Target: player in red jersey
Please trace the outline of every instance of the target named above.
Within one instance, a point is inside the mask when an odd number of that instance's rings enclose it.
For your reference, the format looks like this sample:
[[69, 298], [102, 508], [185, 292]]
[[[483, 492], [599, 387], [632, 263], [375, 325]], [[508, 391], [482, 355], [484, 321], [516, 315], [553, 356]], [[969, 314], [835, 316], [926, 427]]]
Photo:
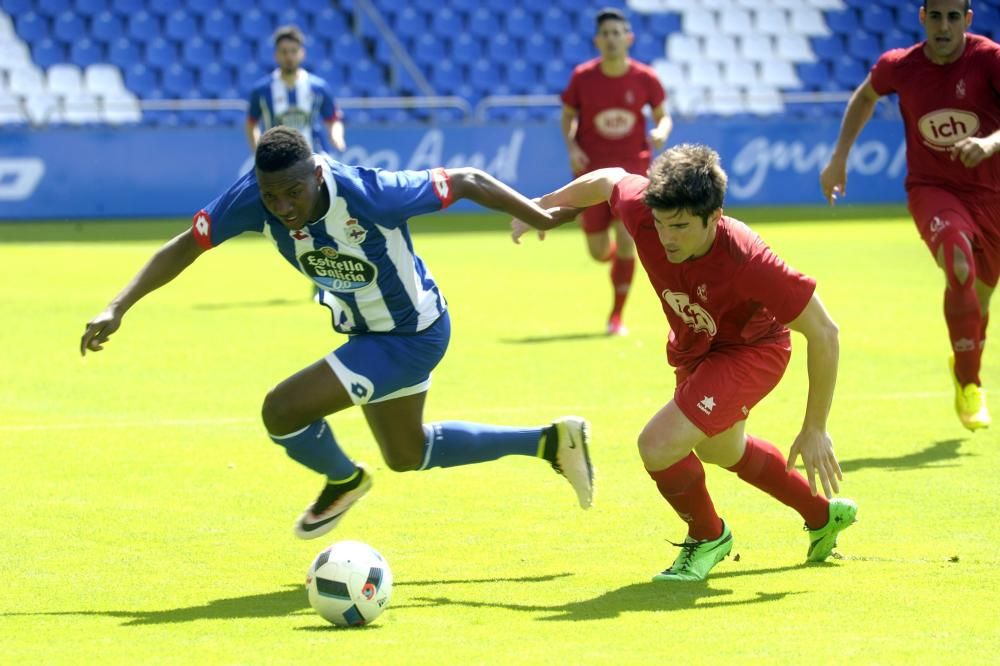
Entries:
[[[673, 398], [649, 421], [637, 439], [643, 463], [662, 496], [688, 524], [688, 534], [673, 565], [653, 578], [666, 581], [701, 580], [733, 548], [730, 527], [718, 516], [706, 488], [703, 460], [726, 468], [800, 513], [810, 533], [809, 562], [828, 559], [840, 532], [854, 522], [857, 508], [849, 499], [831, 499], [842, 476], [826, 426], [835, 386], [839, 353], [838, 330], [815, 293], [815, 281], [788, 266], [746, 225], [722, 214], [727, 181], [717, 153], [705, 146], [687, 144], [670, 148], [654, 162], [648, 179], [617, 168], [596, 170], [541, 198], [540, 206], [583, 207], [606, 201], [634, 238], [637, 252], [670, 325], [666, 359], [675, 369], [677, 383]], [[809, 388], [803, 425], [786, 459], [771, 442], [745, 434], [745, 423], [751, 409], [778, 384], [790, 359], [790, 327], [807, 337]], [[513, 235], [518, 238], [529, 228], [523, 221], [512, 220]], [[792, 467], [800, 454], [808, 474], [809, 482]], [[817, 475], [827, 497], [817, 494]]]
[[[574, 176], [604, 167], [621, 167], [631, 173], [646, 175], [651, 157], [650, 144], [658, 150], [663, 147], [672, 128], [672, 120], [664, 108], [665, 93], [654, 71], [646, 65], [630, 58], [628, 54], [634, 35], [623, 13], [616, 9], [603, 9], [597, 15], [594, 42], [601, 56], [576, 66], [561, 97], [563, 104], [561, 126]], [[582, 227], [586, 235], [589, 253], [596, 261], [611, 261], [610, 277], [614, 292], [613, 306], [607, 324], [607, 333], [613, 335], [625, 334], [627, 330], [622, 323], [622, 313], [634, 272], [634, 247], [631, 239], [604, 202], [582, 212]], [[648, 105], [655, 125], [647, 136], [643, 108]], [[610, 232], [612, 225], [616, 230], [613, 241]]]
[[968, 0], [925, 0], [918, 16], [928, 39], [906, 49], [894, 49], [883, 54], [852, 96], [846, 108], [836, 147], [820, 178], [823, 194], [831, 204], [846, 193], [847, 156], [880, 96], [897, 93], [905, 127], [908, 171], [905, 184], [910, 212], [923, 239], [947, 279], [943, 307], [953, 353], [951, 361], [956, 411], [963, 426], [973, 431], [991, 424], [979, 373], [986, 334], [990, 299], [1000, 274], [1000, 159], [992, 158], [1000, 149], [1000, 46], [985, 37], [965, 33], [974, 17]]

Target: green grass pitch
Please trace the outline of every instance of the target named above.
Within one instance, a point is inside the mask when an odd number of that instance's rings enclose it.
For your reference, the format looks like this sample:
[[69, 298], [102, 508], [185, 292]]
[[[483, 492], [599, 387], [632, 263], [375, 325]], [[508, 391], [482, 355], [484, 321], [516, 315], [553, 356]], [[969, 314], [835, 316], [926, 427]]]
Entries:
[[[671, 586], [648, 581], [672, 560], [684, 530], [643, 471], [634, 443], [645, 421], [672, 396], [673, 379], [664, 359], [665, 319], [641, 269], [625, 316], [632, 335], [616, 340], [600, 335], [611, 296], [605, 268], [588, 260], [580, 232], [567, 228], [514, 247], [499, 216], [453, 215], [413, 220], [415, 243], [449, 298], [455, 334], [429, 395], [426, 417], [533, 425], [576, 412], [592, 420], [592, 454], [598, 470], [596, 506], [581, 512], [568, 485], [537, 459], [511, 458], [473, 467], [398, 475], [386, 469], [358, 410], [333, 416], [330, 423], [347, 452], [375, 469], [375, 489], [329, 538], [306, 543], [291, 536], [292, 521], [319, 490], [321, 479], [288, 460], [265, 436], [257, 414], [268, 387], [339, 345], [325, 310], [309, 302], [310, 287], [260, 238], [237, 239], [201, 258], [184, 276], [135, 307], [105, 351], [81, 360], [77, 350], [82, 327], [184, 221], [0, 224], [0, 581], [0, 662], [7, 664], [329, 664], [453, 664], [790, 663], [996, 663], [1000, 452], [996, 430], [969, 435], [954, 417], [941, 300], [943, 281], [901, 207], [740, 211], [788, 262], [819, 279], [819, 292], [841, 329], [842, 365], [830, 426], [846, 476], [841, 491], [860, 503], [859, 523], [842, 535], [838, 560], [804, 566], [807, 539], [797, 515], [719, 468], [707, 469], [716, 507], [733, 527], [735, 556], [722, 562], [705, 584]], [[302, 582], [311, 558], [329, 541], [366, 540], [388, 557], [396, 579], [392, 603], [377, 623], [359, 630], [332, 629], [309, 609]], [[787, 450], [802, 420], [806, 382], [804, 340], [796, 335], [794, 360], [781, 386], [752, 412], [748, 429]], [[1000, 355], [990, 346], [982, 372], [987, 389], [1000, 386]]]

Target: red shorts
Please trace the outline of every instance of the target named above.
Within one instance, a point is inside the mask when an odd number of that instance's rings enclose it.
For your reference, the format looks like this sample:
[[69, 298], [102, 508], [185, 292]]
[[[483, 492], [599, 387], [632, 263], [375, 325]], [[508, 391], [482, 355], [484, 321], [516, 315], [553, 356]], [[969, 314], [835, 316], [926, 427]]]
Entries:
[[[585, 233], [590, 234], [606, 232], [610, 227], [615, 218], [612, 213], [607, 202], [586, 208], [581, 215], [580, 224], [582, 229]], [[648, 174], [649, 164], [645, 160], [619, 165], [600, 164], [593, 166], [586, 171], [575, 174], [576, 177], [597, 169], [615, 166], [620, 166], [630, 173], [644, 176]]]
[[977, 278], [991, 287], [996, 286], [1000, 272], [1000, 202], [979, 199], [961, 198], [948, 190], [927, 186], [916, 186], [908, 191], [908, 206], [915, 223], [922, 238], [936, 260], [942, 229], [949, 226], [956, 228], [971, 239]]
[[778, 384], [788, 364], [791, 353], [790, 341], [786, 340], [781, 342], [757, 345], [734, 346], [711, 351], [691, 370], [682, 367], [675, 370], [677, 380], [674, 401], [684, 415], [708, 437], [715, 436], [748, 417], [750, 410]]

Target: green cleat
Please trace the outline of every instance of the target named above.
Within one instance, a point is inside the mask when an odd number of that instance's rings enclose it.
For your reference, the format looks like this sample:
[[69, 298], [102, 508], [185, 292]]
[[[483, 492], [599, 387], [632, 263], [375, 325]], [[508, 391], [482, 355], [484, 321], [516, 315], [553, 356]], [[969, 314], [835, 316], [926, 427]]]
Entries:
[[990, 427], [991, 419], [986, 403], [986, 397], [982, 387], [972, 383], [962, 386], [954, 374], [955, 361], [953, 355], [949, 360], [949, 367], [955, 392], [955, 399], [954, 403], [956, 412], [963, 426], [970, 431], [974, 431]]
[[836, 544], [838, 534], [856, 522], [857, 506], [852, 500], [841, 498], [835, 498], [829, 502], [829, 517], [827, 522], [824, 526], [817, 529], [809, 529], [807, 525], [803, 528], [809, 532], [810, 543], [807, 555], [807, 562], [823, 562], [831, 555]]
[[723, 520], [723, 532], [717, 539], [697, 541], [689, 537], [681, 544], [673, 544], [681, 548], [681, 552], [670, 567], [652, 578], [653, 581], [704, 581], [710, 570], [731, 552], [733, 541], [732, 534], [727, 524]]

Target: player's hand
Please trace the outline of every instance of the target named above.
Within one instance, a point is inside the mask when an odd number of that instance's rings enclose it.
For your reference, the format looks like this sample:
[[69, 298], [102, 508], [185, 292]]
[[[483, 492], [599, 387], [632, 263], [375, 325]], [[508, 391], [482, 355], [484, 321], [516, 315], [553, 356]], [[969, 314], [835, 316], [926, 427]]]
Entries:
[[820, 184], [823, 195], [830, 205], [834, 205], [839, 197], [846, 196], [846, 161], [832, 158], [820, 173]]
[[[520, 238], [534, 228], [517, 218], [513, 218], [511, 221], [511, 235], [512, 241], [516, 244], [520, 244]], [[538, 236], [540, 240], [545, 240], [545, 231], [541, 230], [538, 230]]]
[[648, 133], [648, 140], [655, 151], [661, 150], [664, 146], [668, 137], [667, 131], [662, 131], [658, 128], [655, 128]]
[[111, 308], [107, 308], [88, 322], [80, 344], [80, 352], [82, 356], [88, 351], [100, 351], [109, 338], [121, 326], [121, 317]]
[[797, 458], [800, 454], [807, 473], [811, 491], [814, 497], [817, 493], [816, 477], [818, 474], [825, 496], [830, 499], [840, 490], [838, 481], [843, 480], [843, 474], [834, 452], [832, 441], [828, 433], [824, 431], [803, 429], [797, 437], [790, 450], [786, 470], [791, 471], [794, 467]]
[[966, 167], [971, 168], [975, 167], [995, 153], [998, 148], [988, 138], [972, 137], [967, 137], [954, 144], [950, 150], [951, 160], [959, 159]]
[[569, 154], [571, 170], [575, 174], [583, 172], [591, 161], [587, 155], [577, 144], [574, 143], [569, 146]]

